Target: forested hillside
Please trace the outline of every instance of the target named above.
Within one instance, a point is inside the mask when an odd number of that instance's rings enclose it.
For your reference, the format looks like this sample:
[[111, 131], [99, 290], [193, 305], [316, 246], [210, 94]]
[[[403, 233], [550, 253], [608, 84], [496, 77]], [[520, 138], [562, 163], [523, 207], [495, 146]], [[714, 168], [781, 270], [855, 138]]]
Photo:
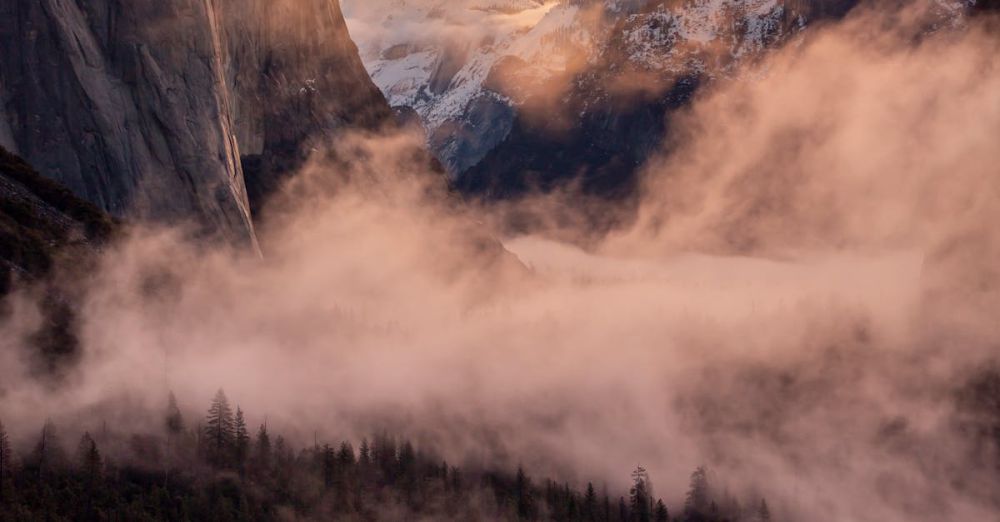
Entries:
[[319, 441], [299, 448], [266, 425], [248, 427], [243, 409], [232, 405], [220, 389], [202, 419], [185, 419], [171, 393], [161, 429], [153, 433], [124, 433], [105, 422], [98, 422], [72, 445], [62, 437], [55, 421], [46, 422], [27, 451], [14, 451], [8, 434], [0, 424], [0, 520], [193, 520], [436, 520], [677, 521], [770, 521], [771, 515], [765, 499], [740, 499], [714, 491], [707, 469], [700, 467], [692, 473], [683, 505], [667, 506], [654, 492], [649, 474], [640, 466], [633, 471], [630, 491], [609, 491], [606, 486], [589, 483], [579, 488], [550, 480], [530, 477], [525, 471], [454, 466], [408, 440], [381, 433], [361, 440], [356, 449], [350, 441]]

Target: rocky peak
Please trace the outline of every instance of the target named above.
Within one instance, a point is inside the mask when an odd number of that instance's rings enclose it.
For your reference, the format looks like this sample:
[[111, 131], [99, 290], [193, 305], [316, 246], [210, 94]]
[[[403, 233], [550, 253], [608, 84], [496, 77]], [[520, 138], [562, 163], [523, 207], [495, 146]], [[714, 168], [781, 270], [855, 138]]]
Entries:
[[253, 226], [241, 162], [241, 151], [266, 154], [272, 150], [295, 148], [316, 130], [333, 131], [349, 125], [370, 125], [392, 114], [361, 66], [336, 0], [9, 0], [0, 7], [0, 143], [23, 156], [41, 171], [109, 212], [171, 223], [193, 222], [200, 231], [254, 243]]

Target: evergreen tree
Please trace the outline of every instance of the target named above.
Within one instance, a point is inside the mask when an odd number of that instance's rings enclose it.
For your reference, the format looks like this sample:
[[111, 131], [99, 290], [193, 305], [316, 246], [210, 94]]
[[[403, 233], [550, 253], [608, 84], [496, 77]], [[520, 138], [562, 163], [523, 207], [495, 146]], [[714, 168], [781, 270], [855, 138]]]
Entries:
[[216, 467], [224, 467], [234, 445], [235, 430], [233, 414], [224, 391], [219, 389], [212, 402], [208, 412], [204, 429], [205, 451], [208, 461]]
[[761, 522], [771, 522], [771, 516], [770, 511], [765, 499], [762, 497], [758, 510], [758, 520]]
[[267, 429], [266, 424], [262, 424], [259, 428], [255, 445], [256, 463], [257, 467], [264, 471], [268, 470], [271, 466], [272, 452], [270, 437]]
[[368, 467], [371, 463], [371, 458], [370, 447], [367, 438], [363, 438], [359, 448], [359, 465], [363, 467]]
[[61, 466], [65, 460], [62, 448], [57, 436], [54, 424], [48, 419], [44, 425], [38, 442], [32, 454], [31, 462], [40, 477], [44, 476], [48, 473]]
[[97, 481], [101, 476], [103, 472], [103, 461], [100, 453], [94, 440], [87, 431], [81, 438], [78, 448], [77, 457], [81, 473], [86, 480], [91, 483]]
[[175, 396], [173, 392], [170, 392], [168, 398], [168, 402], [165, 419], [165, 425], [168, 435], [174, 437], [178, 436], [183, 432], [184, 426], [183, 418]]
[[391, 483], [395, 482], [397, 466], [398, 465], [395, 439], [384, 433], [373, 438], [372, 458], [377, 467], [382, 472], [384, 479]]
[[412, 444], [407, 440], [402, 443], [399, 448], [398, 459], [399, 468], [400, 472], [400, 476], [405, 478], [413, 475], [416, 462], [416, 454]]
[[279, 434], [275, 439], [273, 451], [272, 468], [280, 472], [285, 472], [287, 467], [291, 464], [294, 459], [291, 448], [289, 448], [283, 436]]
[[630, 504], [632, 520], [639, 522], [650, 522], [652, 517], [652, 509], [651, 496], [649, 490], [649, 479], [648, 474], [643, 467], [638, 466], [636, 470], [632, 473], [633, 485], [630, 491]]
[[592, 483], [588, 482], [587, 487], [582, 502], [581, 510], [582, 520], [589, 522], [597, 521], [598, 510], [596, 493]]
[[166, 456], [164, 472], [165, 482], [169, 476], [171, 467], [175, 465], [174, 460], [174, 456], [179, 453], [179, 450], [182, 443], [182, 437], [184, 433], [184, 425], [183, 418], [174, 394], [171, 390], [168, 395], [168, 401], [164, 419], [164, 425], [166, 432]]
[[691, 475], [689, 491], [687, 493], [684, 509], [685, 515], [689, 518], [693, 518], [704, 517], [710, 509], [709, 491], [707, 471], [703, 466], [699, 466]]
[[340, 464], [345, 467], [353, 467], [355, 464], [355, 457], [352, 445], [348, 441], [343, 441], [338, 450], [337, 459]]
[[661, 499], [659, 499], [656, 504], [654, 512], [653, 520], [656, 522], [669, 522], [669, 514], [667, 508]]
[[630, 517], [629, 510], [624, 497], [619, 497], [619, 520], [623, 522], [629, 521]]
[[249, 455], [250, 443], [250, 438], [244, 416], [243, 412], [239, 406], [237, 407], [234, 424], [234, 459], [238, 470], [243, 473], [247, 459]]
[[333, 487], [335, 481], [336, 461], [336, 452], [329, 444], [325, 444], [322, 449], [321, 454], [322, 474], [324, 479], [324, 483], [327, 488]]
[[13, 453], [8, 436], [2, 422], [0, 422], [0, 501], [5, 500], [8, 487], [10, 480], [13, 475]]
[[515, 478], [514, 491], [518, 517], [522, 520], [528, 520], [534, 518], [534, 504], [532, 486], [530, 478], [527, 476], [522, 467], [519, 466]]
[[569, 488], [568, 484], [565, 485], [566, 511], [567, 520], [579, 520], [580, 518], [578, 503], [576, 494]]

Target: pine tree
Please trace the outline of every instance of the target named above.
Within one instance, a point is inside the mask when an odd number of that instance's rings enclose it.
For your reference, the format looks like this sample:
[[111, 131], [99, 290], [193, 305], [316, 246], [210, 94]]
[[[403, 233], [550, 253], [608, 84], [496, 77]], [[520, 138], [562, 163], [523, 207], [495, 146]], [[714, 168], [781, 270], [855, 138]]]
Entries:
[[707, 471], [703, 466], [699, 466], [691, 475], [689, 491], [686, 496], [684, 510], [686, 516], [691, 517], [703, 516], [710, 510], [710, 502], [709, 497]]
[[652, 508], [648, 474], [643, 467], [638, 466], [636, 470], [632, 473], [633, 485], [630, 491], [630, 506], [632, 514], [632, 519], [638, 522], [650, 522], [652, 517]]
[[322, 472], [325, 486], [329, 488], [333, 487], [334, 483], [336, 468], [336, 452], [329, 444], [325, 444], [322, 449], [321, 454]]
[[386, 432], [373, 438], [372, 459], [387, 481], [394, 484], [396, 476], [396, 470], [398, 463], [397, 459], [396, 442], [394, 438], [389, 436]]
[[515, 479], [514, 490], [517, 507], [517, 514], [520, 519], [525, 520], [533, 518], [534, 512], [534, 504], [531, 481], [524, 471], [519, 465]]
[[284, 473], [287, 469], [294, 457], [283, 436], [278, 434], [274, 442], [272, 468], [279, 473]]
[[361, 444], [359, 448], [359, 462], [358, 462], [361, 467], [368, 467], [371, 463], [371, 456], [370, 447], [367, 438], [363, 438]]
[[176, 454], [181, 443], [181, 439], [184, 429], [184, 425], [183, 418], [174, 393], [171, 391], [168, 396], [168, 401], [164, 419], [164, 426], [166, 430], [166, 456], [164, 472], [164, 480], [167, 481], [171, 467], [175, 465], [173, 461]]
[[348, 467], [354, 466], [355, 462], [355, 457], [352, 445], [348, 441], [343, 441], [338, 449], [337, 458], [338, 462], [343, 466]]
[[624, 498], [625, 497], [619, 497], [619, 521], [626, 522], [630, 519], [628, 507]]
[[44, 476], [51, 471], [62, 465], [64, 460], [64, 454], [56, 433], [55, 427], [51, 420], [47, 420], [43, 426], [41, 434], [33, 452], [31, 461], [37, 472], [40, 477]]
[[569, 488], [568, 484], [565, 485], [566, 508], [567, 520], [579, 520], [580, 516], [576, 494]]
[[5, 500], [8, 484], [13, 474], [13, 453], [8, 436], [2, 422], [0, 422], [0, 501]]
[[762, 497], [758, 510], [758, 520], [761, 522], [770, 522], [771, 518], [770, 511], [765, 499]]
[[242, 409], [237, 405], [234, 426], [234, 461], [241, 475], [244, 471], [249, 452], [250, 438]]
[[168, 398], [168, 402], [165, 419], [165, 425], [168, 435], [175, 437], [181, 434], [184, 428], [183, 418], [175, 396], [173, 392], [170, 392]]
[[592, 483], [588, 482], [586, 490], [583, 499], [581, 509], [581, 514], [584, 521], [592, 522], [597, 520], [598, 509], [596, 492]]
[[96, 443], [87, 431], [81, 438], [78, 448], [77, 458], [82, 476], [89, 482], [95, 482], [100, 478], [103, 472], [103, 461]]
[[262, 424], [259, 428], [255, 445], [256, 461], [256, 465], [260, 470], [265, 471], [269, 469], [271, 465], [272, 453], [270, 438], [266, 424]]
[[656, 522], [669, 522], [669, 514], [667, 508], [663, 502], [662, 499], [658, 499], [655, 507], [653, 519]]
[[233, 414], [224, 391], [220, 389], [215, 396], [209, 409], [204, 429], [205, 439], [205, 450], [208, 461], [217, 467], [224, 467], [227, 463], [227, 458], [234, 445], [234, 423]]

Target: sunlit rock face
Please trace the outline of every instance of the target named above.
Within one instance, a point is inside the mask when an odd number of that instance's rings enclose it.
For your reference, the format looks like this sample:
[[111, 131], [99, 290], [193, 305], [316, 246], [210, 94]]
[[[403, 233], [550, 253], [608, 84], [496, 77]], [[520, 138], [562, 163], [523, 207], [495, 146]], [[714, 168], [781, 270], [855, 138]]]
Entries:
[[544, 107], [550, 114], [540, 118], [526, 112], [516, 120], [507, 138], [455, 182], [465, 192], [496, 198], [512, 197], [532, 190], [548, 190], [572, 182], [585, 192], [610, 197], [627, 197], [635, 191], [639, 167], [660, 147], [670, 129], [670, 114], [686, 105], [699, 88], [719, 78], [739, 75], [743, 65], [784, 44], [816, 20], [845, 14], [853, 5], [853, 1], [825, 2], [785, 2], [778, 0], [693, 0], [681, 2], [631, 2], [615, 0], [600, 2], [577, 0], [575, 5], [599, 12], [598, 22], [591, 24], [594, 44], [588, 51], [585, 65], [572, 73], [554, 103], [532, 103], [530, 108]]
[[[859, 3], [855, 0], [522, 0], [506, 2], [456, 2], [400, 0], [384, 2], [346, 1], [344, 9], [369, 73], [392, 105], [412, 107], [424, 122], [431, 148], [449, 168], [456, 186], [465, 191], [497, 198], [560, 184], [570, 178], [599, 193], [628, 193], [636, 170], [665, 136], [670, 112], [685, 105], [698, 86], [722, 77], [738, 76], [745, 67], [822, 20], [842, 17]], [[970, 4], [964, 0], [931, 0], [945, 17], [959, 12]]]
[[0, 6], [0, 75], [4, 88], [3, 97], [15, 149], [43, 173], [69, 186], [74, 192], [117, 215], [132, 213], [170, 221], [196, 220], [207, 229], [249, 240], [252, 230], [223, 75], [218, 30], [211, 4], [199, 1], [105, 0], [78, 2], [51, 0], [14, 0]]
[[366, 68], [391, 105], [411, 107], [420, 117], [427, 131], [431, 148], [453, 174], [467, 170], [507, 136], [514, 120], [515, 94], [490, 83], [491, 76], [511, 58], [531, 65], [532, 81], [541, 81], [564, 70], [570, 52], [576, 52], [575, 38], [588, 38], [587, 34], [570, 35], [578, 8], [547, 0], [469, 0], [454, 2], [435, 0], [393, 0], [385, 2], [367, 2], [348, 0], [344, 2], [352, 35], [358, 43]]
[[[643, 0], [533, 0], [444, 2], [436, 0], [402, 0], [375, 2], [345, 1], [348, 19], [368, 70], [392, 105], [411, 107], [420, 115], [428, 134], [429, 144], [462, 185], [462, 174], [490, 157], [492, 151], [511, 139], [526, 101], [534, 95], [570, 94], [573, 82], [584, 84], [595, 74], [627, 80], [624, 67], [662, 75], [721, 74], [734, 69], [736, 64], [795, 33], [814, 18], [839, 15], [855, 3], [848, 0], [822, 0], [787, 2], [776, 0], [693, 0], [685, 2], [662, 2]], [[571, 114], [570, 100], [555, 98], [544, 103], [546, 109]], [[607, 91], [592, 91], [586, 105], [594, 108], [607, 100]]]
[[310, 133], [392, 117], [387, 104], [365, 75], [335, 0], [272, 1], [252, 0], [11, 0], [0, 5], [0, 143], [24, 156], [42, 172], [113, 214], [144, 217], [170, 223], [191, 222], [201, 231], [251, 243], [254, 235], [240, 154], [258, 154], [298, 147]]

